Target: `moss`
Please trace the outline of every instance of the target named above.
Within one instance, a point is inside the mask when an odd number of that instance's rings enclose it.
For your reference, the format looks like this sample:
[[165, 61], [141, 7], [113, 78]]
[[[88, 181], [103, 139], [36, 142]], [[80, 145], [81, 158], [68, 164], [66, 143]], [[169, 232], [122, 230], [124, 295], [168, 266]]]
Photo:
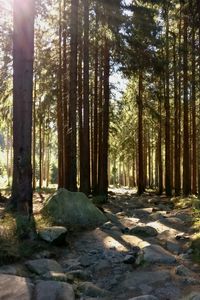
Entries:
[[200, 233], [197, 233], [193, 235], [192, 240], [191, 247], [193, 251], [193, 260], [199, 263], [200, 263]]
[[42, 221], [42, 218], [37, 216], [39, 221], [37, 225], [37, 220], [33, 219], [29, 220], [28, 218], [21, 216], [17, 214], [12, 214], [6, 213], [0, 221], [0, 265], [8, 264], [16, 262], [25, 259], [29, 258], [33, 255], [44, 250], [49, 250], [49, 245], [44, 242], [37, 239], [36, 231], [36, 227], [41, 226], [39, 227], [45, 226], [47, 221], [46, 219]]

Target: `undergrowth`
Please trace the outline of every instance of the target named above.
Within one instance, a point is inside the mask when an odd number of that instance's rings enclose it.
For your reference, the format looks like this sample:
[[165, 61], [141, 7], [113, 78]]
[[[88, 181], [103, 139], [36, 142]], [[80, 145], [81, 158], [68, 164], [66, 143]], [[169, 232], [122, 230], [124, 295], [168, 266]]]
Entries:
[[[38, 229], [47, 226], [51, 225], [48, 220], [45, 219], [40, 216], [28, 223], [25, 219], [18, 215], [15, 215], [10, 213], [6, 213], [0, 220], [0, 265], [14, 263], [21, 260], [29, 258], [34, 255], [44, 250], [49, 250], [49, 245], [43, 241], [38, 239], [36, 233], [36, 228]], [[36, 234], [32, 234], [33, 231]]]

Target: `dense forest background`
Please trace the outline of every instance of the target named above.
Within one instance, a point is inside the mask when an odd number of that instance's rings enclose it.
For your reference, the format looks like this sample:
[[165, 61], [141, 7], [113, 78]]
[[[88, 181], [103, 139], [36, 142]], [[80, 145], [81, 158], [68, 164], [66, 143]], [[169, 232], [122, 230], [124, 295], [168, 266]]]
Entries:
[[[32, 176], [30, 170], [21, 172], [21, 174], [27, 173], [33, 184], [33, 188], [51, 187], [57, 184], [72, 191], [80, 190], [86, 194], [101, 195], [102, 201], [106, 201], [108, 185], [136, 187], [140, 195], [148, 188], [156, 189], [160, 195], [164, 192], [168, 195], [197, 194], [200, 190], [200, 154], [199, 123], [200, 45], [200, 3], [196, 0], [167, 1], [157, 0], [124, 1], [118, 0], [101, 1], [77, 0], [68, 1], [46, 0], [35, 2], [35, 9], [30, 9], [35, 1], [29, 0], [26, 8], [19, 0], [13, 2], [0, 0], [0, 116], [1, 120], [0, 131], [1, 154], [0, 158], [1, 176], [1, 187], [12, 186], [12, 198], [20, 198], [26, 187], [16, 193], [18, 156], [13, 155], [13, 137], [21, 125], [25, 133], [31, 125], [32, 143]], [[32, 93], [30, 115], [25, 109], [21, 112], [21, 116], [26, 116], [20, 124], [20, 116], [14, 114], [16, 107], [23, 107], [24, 103], [21, 97], [16, 98], [15, 89], [13, 103], [13, 67], [18, 80], [22, 73], [21, 67], [13, 62], [13, 53], [18, 53], [16, 33], [20, 28], [31, 28], [26, 34], [30, 35], [34, 16], [35, 20], [34, 62], [32, 75], [30, 89]], [[110, 77], [114, 83], [118, 72], [128, 83], [122, 94], [113, 91], [118, 87], [110, 83]], [[23, 17], [20, 26], [12, 15], [21, 7], [21, 17], [27, 12], [27, 18]], [[27, 159], [20, 167], [26, 169]], [[32, 196], [23, 196], [26, 202]], [[14, 142], [14, 153], [17, 146]], [[13, 133], [13, 119], [15, 124]], [[14, 141], [19, 141], [17, 136]]]

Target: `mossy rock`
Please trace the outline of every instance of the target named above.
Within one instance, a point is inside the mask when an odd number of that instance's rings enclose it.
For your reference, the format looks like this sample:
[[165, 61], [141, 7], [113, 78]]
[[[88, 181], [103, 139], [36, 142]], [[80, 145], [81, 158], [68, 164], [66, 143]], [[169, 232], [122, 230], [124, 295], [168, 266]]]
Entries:
[[93, 204], [91, 200], [89, 200], [85, 194], [78, 192], [71, 192], [65, 189], [59, 189], [56, 193], [47, 200], [42, 211], [43, 214], [49, 217], [53, 220], [56, 225], [61, 225], [73, 230], [78, 228], [80, 229], [95, 228], [101, 225], [107, 221], [106, 216]]

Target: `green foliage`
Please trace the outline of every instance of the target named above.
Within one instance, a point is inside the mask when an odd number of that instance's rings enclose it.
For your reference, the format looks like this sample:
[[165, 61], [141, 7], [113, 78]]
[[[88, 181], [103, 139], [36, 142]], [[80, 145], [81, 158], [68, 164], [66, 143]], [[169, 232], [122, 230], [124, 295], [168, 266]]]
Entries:
[[193, 235], [191, 247], [193, 250], [193, 260], [199, 263], [200, 261], [200, 233], [196, 233], [198, 234]]

